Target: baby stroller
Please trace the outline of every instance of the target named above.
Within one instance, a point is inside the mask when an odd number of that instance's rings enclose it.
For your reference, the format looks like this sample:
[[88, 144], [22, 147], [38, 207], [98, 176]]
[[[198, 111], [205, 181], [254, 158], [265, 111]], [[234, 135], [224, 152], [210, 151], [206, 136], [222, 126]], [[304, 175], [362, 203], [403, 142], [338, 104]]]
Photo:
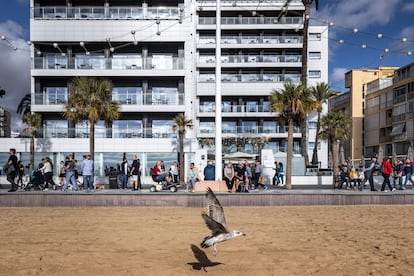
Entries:
[[36, 169], [37, 170], [33, 170], [30, 175], [30, 179], [28, 183], [25, 185], [24, 190], [31, 190], [32, 187], [35, 190], [43, 190], [44, 188], [44, 177], [41, 172], [40, 170]]

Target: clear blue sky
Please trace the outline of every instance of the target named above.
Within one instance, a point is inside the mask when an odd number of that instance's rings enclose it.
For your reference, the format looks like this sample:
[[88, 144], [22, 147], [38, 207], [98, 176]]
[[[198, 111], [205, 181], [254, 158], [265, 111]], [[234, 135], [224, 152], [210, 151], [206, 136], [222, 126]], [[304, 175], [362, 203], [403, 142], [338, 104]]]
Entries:
[[[400, 0], [319, 0], [319, 11], [311, 10], [311, 18], [322, 21], [333, 22], [333, 26], [329, 28], [330, 47], [329, 60], [329, 82], [335, 90], [346, 91], [343, 85], [344, 73], [354, 68], [376, 68], [380, 66], [402, 66], [414, 62], [414, 55], [410, 56], [405, 55], [409, 51], [414, 52], [414, 7], [414, 1]], [[0, 35], [6, 35], [20, 49], [14, 52], [6, 45], [5, 41], [0, 41], [0, 86], [6, 89], [7, 93], [6, 97], [0, 100], [0, 104], [6, 107], [15, 114], [15, 107], [22, 97], [30, 91], [29, 65], [27, 59], [27, 46], [24, 41], [30, 40], [29, 33], [29, 0], [1, 0], [0, 5]], [[401, 38], [406, 38], [406, 42], [402, 43]], [[377, 34], [382, 34], [381, 38], [377, 39]], [[339, 44], [339, 40], [344, 40], [343, 44]], [[366, 48], [362, 48], [362, 44], [366, 44]], [[355, 27], [359, 31], [354, 33]], [[22, 78], [26, 78], [27, 85]], [[385, 52], [386, 47], [389, 51]]]

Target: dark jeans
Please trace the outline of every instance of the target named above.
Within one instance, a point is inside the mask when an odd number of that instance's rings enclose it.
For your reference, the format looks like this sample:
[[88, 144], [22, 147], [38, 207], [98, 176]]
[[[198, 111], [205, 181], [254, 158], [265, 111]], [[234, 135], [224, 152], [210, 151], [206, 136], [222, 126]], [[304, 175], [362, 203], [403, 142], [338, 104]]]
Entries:
[[45, 183], [45, 187], [48, 188], [48, 185], [51, 184], [52, 186], [52, 187], [56, 185], [54, 181], [53, 180], [53, 174], [52, 172], [48, 172], [44, 174]]
[[232, 190], [234, 181], [234, 177], [232, 180], [229, 180], [226, 176], [224, 179], [226, 182], [226, 184], [229, 190]]
[[390, 181], [390, 174], [383, 174], [384, 181], [383, 182], [381, 189], [381, 191], [384, 191], [385, 190], [385, 186], [388, 185], [389, 189], [392, 190], [392, 187]]
[[12, 173], [7, 174], [7, 182], [8, 180], [11, 184], [11, 189], [16, 189], [17, 191], [18, 185], [14, 182], [16, 174], [15, 172], [10, 172]]

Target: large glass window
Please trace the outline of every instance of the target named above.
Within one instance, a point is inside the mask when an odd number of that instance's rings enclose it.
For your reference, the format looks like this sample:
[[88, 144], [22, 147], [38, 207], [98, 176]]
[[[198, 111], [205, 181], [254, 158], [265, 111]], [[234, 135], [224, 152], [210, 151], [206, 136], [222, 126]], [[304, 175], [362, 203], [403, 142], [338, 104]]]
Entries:
[[234, 121], [223, 121], [222, 124], [222, 132], [225, 133], [234, 133], [234, 135], [237, 131], [237, 123]]
[[257, 131], [257, 122], [255, 121], [243, 121], [242, 124], [242, 132], [245, 133], [256, 133]]
[[263, 124], [263, 132], [266, 133], [277, 133], [277, 125], [276, 121], [264, 121]]
[[168, 138], [175, 137], [175, 133], [173, 132], [173, 128], [174, 122], [170, 120], [153, 120], [152, 123], [152, 136], [155, 138]]
[[140, 55], [114, 55], [112, 58], [112, 69], [141, 69], [142, 67], [142, 59]]
[[105, 69], [105, 59], [103, 55], [81, 55], [77, 54], [75, 58], [75, 65], [77, 69]]
[[179, 104], [178, 89], [174, 87], [153, 87], [152, 90], [152, 103], [155, 104], [164, 104], [175, 105]]
[[113, 138], [135, 138], [142, 137], [142, 121], [138, 120], [116, 120], [118, 121], [114, 121], [112, 126], [113, 130]]
[[142, 87], [114, 87], [113, 89], [112, 98], [114, 101], [118, 101], [121, 104], [143, 104]]
[[48, 55], [44, 58], [46, 58], [47, 68], [52, 69], [68, 68], [67, 67], [67, 57], [60, 54], [55, 54], [57, 55]]
[[68, 136], [68, 122], [65, 120], [48, 120], [44, 122], [45, 126], [45, 137], [48, 138], [67, 138]]
[[214, 133], [215, 131], [215, 122], [200, 122], [199, 127], [199, 131], [201, 134], [210, 133]]
[[66, 103], [68, 98], [67, 87], [46, 87], [44, 90], [44, 104], [64, 104]]
[[152, 68], [155, 69], [173, 69], [173, 58], [172, 54], [153, 54], [152, 57]]

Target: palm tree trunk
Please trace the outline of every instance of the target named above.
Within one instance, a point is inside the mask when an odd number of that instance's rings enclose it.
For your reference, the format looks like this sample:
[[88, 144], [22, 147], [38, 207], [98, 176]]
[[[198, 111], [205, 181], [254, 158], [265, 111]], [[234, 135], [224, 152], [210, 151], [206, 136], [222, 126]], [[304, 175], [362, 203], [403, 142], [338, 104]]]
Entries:
[[301, 122], [301, 153], [304, 158], [306, 166], [307, 165], [309, 164], [309, 158], [307, 144], [307, 120], [306, 118], [302, 118], [300, 124]]
[[34, 135], [35, 135], [32, 131], [30, 138], [30, 170], [33, 170], [35, 167], [34, 163], [35, 155], [34, 157], [35, 153], [34, 151], [35, 149], [35, 144], [34, 146], [35, 141], [34, 140]]
[[179, 172], [180, 184], [184, 184], [184, 179], [185, 163], [184, 158], [185, 160], [184, 151], [184, 132], [183, 134], [180, 130], [179, 133]]
[[340, 175], [339, 174], [338, 159], [338, 142], [335, 140], [331, 140], [332, 146], [332, 150], [333, 168], [333, 174], [334, 184], [336, 184], [335, 181], [336, 176]]
[[95, 149], [94, 151], [95, 141], [95, 123], [90, 121], [90, 142], [90, 147], [89, 145], [91, 158], [93, 160], [95, 160], [94, 155]]
[[293, 135], [294, 123], [293, 119], [289, 119], [288, 126], [288, 140], [287, 151], [286, 170], [286, 187], [287, 189], [291, 189], [291, 185], [292, 185], [291, 181], [292, 175], [292, 168], [293, 148]]
[[314, 165], [318, 164], [318, 150], [319, 136], [318, 136], [320, 129], [320, 122], [321, 112], [318, 111], [317, 114], [317, 124], [316, 131], [315, 144], [313, 150], [312, 160], [312, 164]]

